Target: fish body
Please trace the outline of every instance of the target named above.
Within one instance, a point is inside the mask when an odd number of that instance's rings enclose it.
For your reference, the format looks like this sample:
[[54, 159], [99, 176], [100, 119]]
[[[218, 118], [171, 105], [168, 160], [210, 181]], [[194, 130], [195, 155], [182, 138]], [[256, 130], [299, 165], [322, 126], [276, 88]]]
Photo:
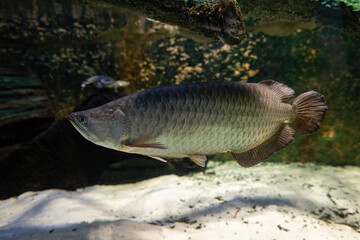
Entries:
[[110, 83], [104, 86], [110, 88], [114, 88], [116, 89], [120, 87], [125, 87], [130, 85], [131, 84], [127, 81], [123, 80], [116, 80], [112, 83]]
[[[301, 95], [291, 105], [286, 102], [294, 96], [294, 91], [282, 84], [271, 80], [266, 80], [259, 83], [217, 82], [174, 85], [145, 90], [116, 100], [99, 107], [85, 111], [73, 113], [68, 117], [77, 130], [87, 139], [99, 145], [121, 151], [140, 154], [154, 157], [158, 159], [188, 157], [199, 165], [204, 166], [207, 155], [230, 151], [241, 165], [247, 167], [254, 165], [264, 160], [274, 152], [284, 147], [293, 140], [294, 134], [289, 124], [296, 130], [303, 133], [308, 133], [316, 130], [323, 119], [327, 107], [323, 96], [313, 91]], [[313, 111], [303, 110], [309, 107], [315, 106]], [[309, 96], [314, 102], [308, 100]]]

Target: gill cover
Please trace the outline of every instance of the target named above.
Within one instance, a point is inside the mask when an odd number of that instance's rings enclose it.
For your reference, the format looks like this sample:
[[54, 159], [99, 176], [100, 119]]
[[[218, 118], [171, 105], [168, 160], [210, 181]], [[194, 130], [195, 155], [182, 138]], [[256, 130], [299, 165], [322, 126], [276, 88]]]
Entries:
[[126, 116], [123, 111], [122, 112], [119, 108], [115, 108], [115, 109], [112, 114], [112, 118], [114, 119], [109, 119], [109, 122], [111, 126], [110, 129], [112, 138], [115, 140], [118, 140], [126, 138], [129, 134], [131, 129], [130, 130], [130, 125], [128, 120]]

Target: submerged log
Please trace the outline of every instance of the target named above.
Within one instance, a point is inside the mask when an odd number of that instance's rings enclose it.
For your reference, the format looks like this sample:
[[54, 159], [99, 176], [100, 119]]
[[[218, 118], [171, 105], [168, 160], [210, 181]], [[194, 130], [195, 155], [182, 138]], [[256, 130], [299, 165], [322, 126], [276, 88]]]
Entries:
[[254, 23], [258, 24], [271, 22], [286, 21], [306, 23], [335, 28], [360, 40], [360, 13], [344, 3], [336, 0], [318, 1], [305, 1], [301, 0], [289, 1], [257, 0], [171, 0], [164, 1], [158, 0], [134, 0], [130, 1], [126, 0], [80, 0], [87, 3], [105, 6], [115, 6], [130, 9], [162, 22], [176, 25], [202, 36], [212, 39], [223, 39], [226, 44], [239, 44], [245, 36], [243, 21], [244, 19], [251, 24]]
[[121, 0], [110, 1], [102, 0], [83, 0], [84, 2], [106, 6], [110, 5], [129, 9], [143, 14], [149, 18], [159, 21], [179, 26], [181, 28], [207, 38], [215, 40], [219, 40], [219, 39], [228, 44], [238, 44], [245, 38], [245, 28], [242, 15], [238, 6], [236, 0], [171, 0], [167, 1], [159, 0], [131, 0], [133, 1]]

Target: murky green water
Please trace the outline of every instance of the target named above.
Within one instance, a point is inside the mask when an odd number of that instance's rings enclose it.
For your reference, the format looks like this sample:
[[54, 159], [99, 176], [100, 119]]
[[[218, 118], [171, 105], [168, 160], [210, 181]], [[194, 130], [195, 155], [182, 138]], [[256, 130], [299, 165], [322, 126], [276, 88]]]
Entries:
[[[359, 22], [356, 2], [346, 1], [355, 6], [354, 14], [337, 1], [324, 1], [314, 9], [305, 4], [295, 14], [294, 21], [290, 21], [288, 16], [284, 15], [284, 19], [271, 18], [271, 13], [263, 11], [243, 1], [238, 1], [243, 11], [247, 33], [245, 38], [240, 44], [228, 45], [175, 26], [148, 19], [139, 13], [96, 1], [86, 4], [81, 1], [14, 0], [0, 2], [0, 131], [0, 151], [5, 162], [17, 159], [21, 162], [10, 166], [4, 164], [2, 169], [24, 169], [33, 166], [32, 161], [38, 162], [35, 172], [49, 160], [43, 170], [59, 174], [64, 159], [74, 158], [78, 168], [74, 170], [63, 169], [72, 180], [69, 188], [96, 183], [101, 172], [93, 178], [83, 177], [79, 183], [77, 177], [73, 177], [78, 169], [86, 168], [84, 159], [89, 158], [89, 162], [94, 163], [98, 157], [106, 154], [108, 160], [101, 166], [90, 164], [93, 172], [97, 169], [106, 169], [108, 165], [116, 162], [121, 156], [113, 152], [102, 153], [99, 147], [79, 142], [84, 140], [71, 131], [65, 118], [73, 111], [97, 106], [116, 98], [148, 88], [173, 84], [196, 82], [227, 81], [257, 82], [267, 79], [272, 79], [285, 84], [294, 89], [297, 95], [309, 90], [314, 90], [324, 95], [328, 106], [328, 111], [319, 131], [310, 135], [297, 135], [293, 143], [267, 160], [275, 162], [295, 162], [340, 165], [360, 165], [360, 66], [360, 33], [348, 26], [344, 15], [350, 14], [352, 23]], [[130, 82], [129, 86], [115, 90], [111, 88], [100, 88], [90, 85], [82, 89], [80, 84], [93, 75], [104, 75]], [[308, 20], [331, 8], [330, 21], [317, 24]], [[20, 175], [28, 177], [29, 188], [37, 188], [38, 183], [31, 174]], [[221, 161], [233, 158], [229, 155], [218, 155], [210, 159]], [[18, 179], [11, 174], [3, 172], [11, 179]], [[157, 164], [144, 165], [158, 168]], [[134, 169], [144, 166], [140, 162]], [[50, 167], [52, 159], [57, 163]], [[88, 152], [89, 146], [95, 150]]]
[[[360, 6], [359, 0], [281, 1], [259, 0], [34, 0], [1, 0], [0, 5], [0, 239], [235, 239], [358, 239], [360, 228], [359, 224], [360, 108]], [[69, 122], [67, 118], [70, 113], [95, 107], [129, 94], [154, 87], [185, 83], [208, 82], [255, 82], [271, 79], [285, 84], [295, 90], [296, 96], [311, 89], [325, 95], [328, 110], [319, 130], [309, 135], [296, 134], [295, 139], [290, 145], [274, 154], [262, 164], [249, 168], [239, 167], [231, 153], [208, 156], [209, 162], [206, 168], [199, 167], [188, 159], [170, 159], [165, 163], [143, 156], [116, 151], [95, 145], [81, 136]]]

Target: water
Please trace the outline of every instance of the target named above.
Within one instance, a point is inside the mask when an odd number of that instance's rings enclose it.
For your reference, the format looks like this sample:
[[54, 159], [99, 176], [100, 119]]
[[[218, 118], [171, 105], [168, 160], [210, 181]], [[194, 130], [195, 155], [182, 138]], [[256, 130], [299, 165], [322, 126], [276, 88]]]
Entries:
[[[310, 177], [318, 173], [310, 171], [305, 163], [320, 164], [324, 175], [339, 171], [338, 175], [351, 173], [348, 179], [341, 179], [323, 188], [320, 183], [328, 178], [309, 180], [312, 189], [318, 188], [320, 192], [307, 192], [301, 187], [301, 194], [323, 194], [319, 201], [331, 201], [324, 205], [318, 204], [299, 205], [296, 196], [291, 196], [291, 205], [301, 212], [293, 213], [297, 217], [306, 212], [312, 216], [314, 221], [342, 222], [335, 217], [347, 212], [352, 219], [344, 218], [354, 233], [359, 230], [358, 197], [359, 189], [353, 181], [359, 168], [350, 166], [360, 166], [360, 100], [359, 96], [360, 86], [360, 37], [358, 3], [353, 1], [344, 1], [357, 9], [353, 11], [338, 1], [321, 1], [317, 3], [305, 3], [295, 8], [290, 3], [286, 5], [239, 1], [248, 32], [242, 43], [229, 45], [222, 42], [236, 43], [237, 39], [219, 32], [215, 17], [187, 24], [181, 14], [165, 14], [158, 6], [154, 12], [146, 10], [150, 3], [139, 4], [138, 11], [147, 13], [151, 20], [140, 13], [134, 12], [135, 7], [125, 1], [118, 1], [118, 5], [128, 7], [121, 8], [95, 0], [86, 5], [83, 1], [14, 0], [0, 2], [0, 199], [0, 212], [5, 211], [4, 205], [17, 200], [8, 198], [24, 193], [26, 198], [32, 194], [24, 192], [51, 189], [64, 189], [71, 190], [97, 184], [117, 185], [174, 173], [191, 181], [201, 176], [203, 169], [196, 166], [187, 159], [174, 160], [167, 164], [143, 157], [131, 155], [102, 148], [83, 139], [72, 127], [66, 119], [69, 113], [97, 106], [122, 96], [153, 87], [192, 82], [227, 81], [257, 82], [267, 79], [272, 79], [285, 84], [294, 89], [297, 95], [309, 90], [314, 90], [324, 95], [328, 106], [328, 111], [319, 131], [310, 135], [296, 135], [294, 142], [265, 161], [275, 163], [262, 165], [268, 171], [281, 166], [285, 172], [302, 171], [299, 166], [304, 166], [304, 176]], [[130, 82], [129, 86], [117, 89], [99, 88], [93, 84], [81, 89], [81, 84], [93, 75], [103, 75]], [[215, 183], [212, 187], [216, 189], [222, 181], [218, 174], [218, 165], [230, 168], [240, 167], [227, 162], [233, 159], [231, 155], [222, 154], [210, 157], [209, 179]], [[263, 185], [254, 184], [257, 180], [242, 182], [244, 178], [234, 179], [235, 185], [221, 186], [231, 192], [243, 184], [250, 184], [257, 198], [265, 198], [254, 200], [255, 204], [266, 202], [266, 197], [261, 195], [261, 189], [272, 184], [269, 176]], [[159, 219], [179, 222], [180, 217], [173, 212], [152, 218], [145, 214], [160, 209], [147, 208], [138, 221], [148, 223]], [[250, 220], [250, 225], [261, 222], [270, 236], [281, 240], [287, 236], [272, 234], [269, 223], [261, 217], [264, 213]], [[121, 219], [131, 219], [131, 212], [112, 218], [101, 214], [91, 220], [102, 218], [110, 222]], [[242, 200], [237, 200], [229, 209], [243, 208], [251, 210]], [[284, 231], [284, 222], [276, 230], [284, 234], [293, 232], [290, 224]], [[155, 20], [173, 22], [181, 19], [181, 27], [162, 23]], [[17, 218], [4, 212], [4, 221], [11, 222]], [[227, 214], [220, 207], [214, 215], [223, 217]], [[183, 198], [191, 205], [196, 205], [196, 196], [190, 199]], [[0, 228], [11, 229], [0, 217]], [[237, 174], [243, 175], [256, 170], [242, 169]], [[164, 193], [172, 188], [177, 189], [175, 185], [164, 185]], [[200, 231], [207, 232], [203, 219]], [[183, 1], [195, 3], [195, 11], [201, 1]], [[331, 231], [341, 234], [335, 224]], [[338, 192], [334, 198], [331, 188], [336, 188]], [[14, 215], [27, 214], [14, 209]], [[295, 180], [293, 185], [289, 185], [289, 189], [297, 189]], [[290, 197], [286, 193], [284, 199], [278, 196], [280, 202]], [[171, 9], [171, 3], [164, 3], [165, 8]], [[26, 225], [13, 225], [15, 230]], [[221, 192], [229, 198], [236, 198], [234, 194], [227, 195]], [[152, 201], [147, 191], [145, 199]], [[48, 226], [40, 220], [38, 226]], [[198, 222], [189, 225], [196, 229]], [[102, 205], [100, 201], [89, 207]], [[207, 181], [200, 181], [202, 186], [207, 185]], [[164, 196], [163, 205], [169, 203]], [[201, 30], [207, 37], [198, 35]], [[302, 183], [304, 179], [293, 177]], [[49, 217], [55, 216], [50, 209]], [[181, 178], [172, 181], [181, 183]], [[348, 197], [344, 192], [353, 192]], [[41, 198], [49, 195], [40, 193]], [[142, 188], [136, 184], [133, 189]], [[284, 194], [282, 187], [278, 194]], [[45, 208], [45, 202], [38, 203]], [[198, 238], [206, 235], [193, 235]], [[215, 191], [211, 198], [217, 197]], [[35, 207], [29, 205], [29, 211]], [[193, 177], [189, 172], [195, 172]], [[219, 204], [215, 201], [209, 204]], [[61, 224], [66, 225], [65, 219]]]

